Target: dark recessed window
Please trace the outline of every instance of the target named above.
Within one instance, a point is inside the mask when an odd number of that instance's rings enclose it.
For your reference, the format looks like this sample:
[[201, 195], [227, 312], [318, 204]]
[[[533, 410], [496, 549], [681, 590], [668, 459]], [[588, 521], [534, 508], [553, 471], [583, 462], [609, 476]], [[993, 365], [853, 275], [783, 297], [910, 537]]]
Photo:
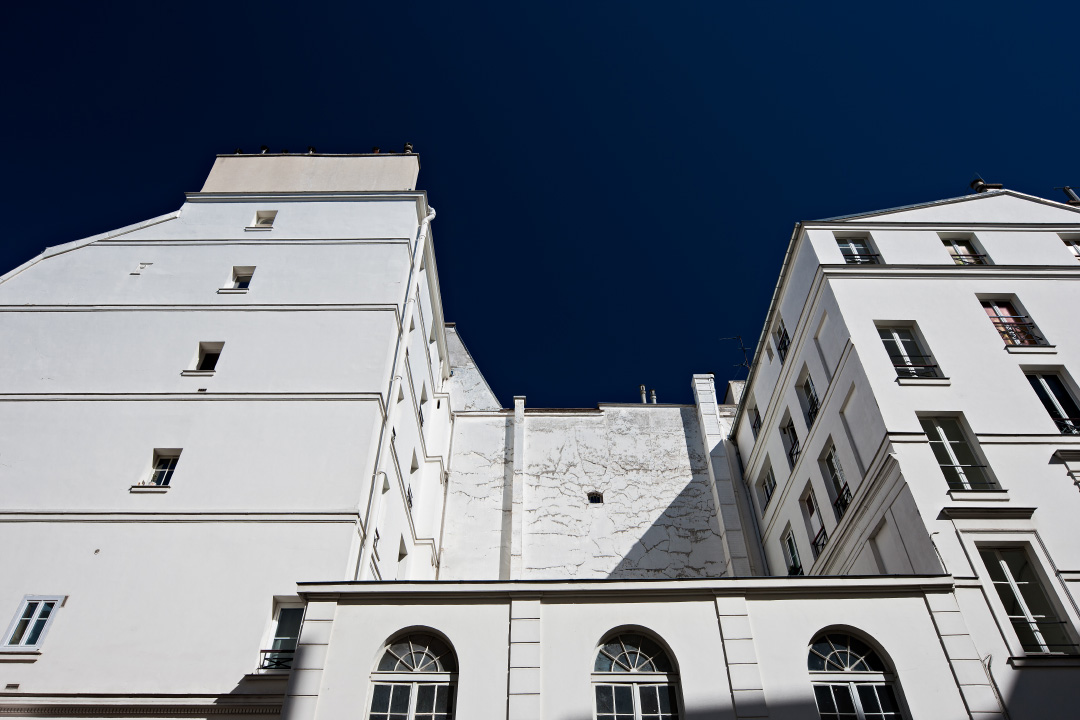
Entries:
[[587, 494], [588, 502], [594, 504], [599, 504], [604, 502], [603, 494], [600, 492], [594, 491]]

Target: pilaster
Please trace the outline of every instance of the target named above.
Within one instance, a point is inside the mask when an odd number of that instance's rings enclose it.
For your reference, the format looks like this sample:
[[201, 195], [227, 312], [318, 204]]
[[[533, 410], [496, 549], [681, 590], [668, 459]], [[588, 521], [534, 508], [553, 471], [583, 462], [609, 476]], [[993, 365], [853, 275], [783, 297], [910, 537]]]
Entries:
[[538, 720], [541, 715], [541, 678], [540, 671], [541, 649], [540, 639], [541, 605], [539, 598], [511, 599], [510, 618], [508, 690], [508, 720]]
[[716, 597], [715, 601], [735, 715], [740, 720], [769, 718], [746, 601], [744, 597]]

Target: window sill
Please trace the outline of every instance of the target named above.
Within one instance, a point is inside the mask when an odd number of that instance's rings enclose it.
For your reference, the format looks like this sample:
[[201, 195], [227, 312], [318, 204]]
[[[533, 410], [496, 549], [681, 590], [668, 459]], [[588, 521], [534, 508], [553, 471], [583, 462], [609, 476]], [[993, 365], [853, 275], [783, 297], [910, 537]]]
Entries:
[[898, 384], [904, 386], [909, 385], [946, 386], [952, 385], [950, 378], [925, 378], [903, 377], [899, 377], [895, 380]]
[[221, 288], [217, 290], [217, 294], [245, 294], [249, 292], [249, 288]]
[[291, 669], [260, 669], [253, 673], [245, 674], [244, 679], [250, 681], [279, 681], [288, 680], [291, 674]]
[[270, 231], [274, 228], [271, 226], [249, 226], [244, 228], [246, 232], [247, 231]]
[[955, 501], [1009, 501], [1008, 492], [1006, 489], [974, 491], [949, 489], [948, 493], [949, 497]]
[[129, 492], [134, 493], [161, 494], [168, 491], [171, 486], [165, 485], [157, 485], [150, 484], [146, 485], [134, 485], [130, 487]]
[[1006, 352], [1012, 354], [1056, 354], [1057, 350], [1055, 345], [1005, 345]]
[[211, 377], [215, 375], [215, 371], [211, 370], [184, 370], [181, 372], [181, 376], [188, 377]]
[[1074, 655], [1026, 655], [1028, 656], [1009, 657], [1007, 661], [1012, 667], [1080, 667], [1080, 656]]
[[37, 649], [25, 648], [13, 648], [5, 647], [0, 649], [0, 663], [33, 663], [40, 657], [41, 651]]

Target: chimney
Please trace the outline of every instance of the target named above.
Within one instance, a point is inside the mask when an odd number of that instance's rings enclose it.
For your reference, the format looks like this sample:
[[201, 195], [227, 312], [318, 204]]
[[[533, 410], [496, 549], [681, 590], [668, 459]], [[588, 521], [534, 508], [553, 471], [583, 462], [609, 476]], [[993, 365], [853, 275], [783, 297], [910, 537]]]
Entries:
[[651, 389], [653, 390], [650, 390], [650, 395], [651, 403], [655, 405], [657, 402], [656, 392], [655, 389]]
[[643, 384], [639, 386], [642, 405], [647, 403], [646, 396], [646, 386]]
[[978, 177], [970, 182], [970, 188], [976, 193], [982, 193], [991, 190], [1003, 189], [1003, 184], [987, 183]]

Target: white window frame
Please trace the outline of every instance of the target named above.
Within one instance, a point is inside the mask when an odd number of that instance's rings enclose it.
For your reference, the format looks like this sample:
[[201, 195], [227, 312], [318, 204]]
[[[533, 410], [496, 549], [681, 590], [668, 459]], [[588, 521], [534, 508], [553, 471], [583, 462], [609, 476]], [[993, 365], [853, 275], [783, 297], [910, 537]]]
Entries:
[[[684, 704], [681, 692], [680, 675], [669, 650], [650, 634], [630, 630], [608, 635], [605, 640], [598, 645], [593, 654], [594, 662], [604, 645], [624, 635], [637, 635], [658, 646], [672, 668], [671, 672], [633, 670], [635, 671], [603, 672], [594, 670], [591, 675], [593, 718], [600, 716], [596, 706], [596, 688], [600, 686], [609, 687], [630, 687], [633, 706], [633, 720], [641, 720], [642, 716], [640, 689], [646, 687], [664, 686], [673, 688], [675, 697], [676, 706], [673, 712], [666, 714], [677, 720], [683, 720], [685, 716]], [[613, 712], [604, 715], [617, 715]]]
[[[1058, 418], [1051, 418], [1062, 434], [1080, 435], [1080, 417], [1071, 417], [1062, 404], [1061, 400], [1046, 381], [1045, 377], [1050, 376], [1055, 377], [1061, 384], [1067, 393], [1069, 393], [1069, 383], [1062, 372], [1050, 370], [1045, 371], [1033, 370], [1024, 370], [1025, 378], [1035, 377], [1060, 417]], [[1075, 405], [1080, 404], [1071, 394], [1068, 399]], [[1042, 404], [1042, 399], [1038, 398]]]
[[[959, 266], [980, 265], [989, 265], [989, 256], [984, 252], [980, 252], [980, 248], [973, 237], [955, 238], [943, 237], [941, 239], [949, 254], [954, 263]], [[957, 258], [966, 258], [973, 258], [974, 262], [957, 262]]]
[[[867, 713], [864, 707], [859, 692], [859, 686], [888, 687], [896, 703], [898, 717], [902, 719], [910, 717], [896, 674], [889, 669], [882, 654], [862, 638], [857, 638], [871, 649], [886, 669], [882, 671], [822, 671], [810, 670], [809, 674], [815, 695], [815, 706], [820, 718], [822, 712], [817, 704], [816, 687], [841, 686], [847, 688], [858, 720], [865, 720]], [[881, 713], [870, 712], [870, 717], [880, 717]], [[850, 633], [839, 631], [836, 633], [853, 637]], [[825, 635], [833, 633], [821, 633]]]
[[456, 717], [458, 674], [460, 669], [457, 665], [456, 651], [450, 643], [428, 631], [419, 630], [415, 633], [395, 636], [392, 640], [384, 645], [376, 661], [376, 669], [391, 645], [416, 635], [432, 635], [445, 644], [454, 660], [455, 671], [449, 672], [427, 672], [402, 670], [388, 671], [373, 670], [370, 676], [369, 691], [365, 706], [366, 710], [362, 718], [366, 720], [372, 716], [373, 712], [372, 706], [377, 686], [384, 685], [394, 687], [409, 687], [409, 701], [407, 715], [408, 720], [414, 720], [420, 685], [445, 686], [451, 688], [451, 693], [448, 716], [452, 718]]
[[[892, 362], [898, 378], [914, 378], [927, 377], [940, 378], [942, 374], [933, 357], [913, 325], [886, 325], [877, 327], [878, 333], [888, 356]], [[910, 335], [910, 344], [918, 351], [916, 355], [912, 355], [905, 346], [905, 341], [900, 335], [901, 331]], [[895, 347], [904, 365], [896, 365], [892, 355], [889, 351], [889, 341]], [[928, 362], [922, 363], [915, 361], [914, 357], [925, 358]], [[889, 338], [880, 337], [882, 333], [887, 333]], [[906, 367], [908, 371], [904, 373]]]
[[[154, 449], [150, 473], [143, 485], [154, 486], [165, 488], [171, 486], [171, 481], [183, 449]], [[163, 478], [158, 477], [159, 473], [164, 473]], [[165, 465], [165, 467], [158, 466]]]
[[789, 526], [781, 536], [781, 542], [783, 554], [786, 564], [786, 569], [790, 575], [793, 567], [798, 566], [801, 575], [805, 574], [805, 567], [801, 562], [795, 536], [793, 529]]
[[[268, 655], [273, 652], [292, 652], [294, 661], [296, 650], [295, 646], [292, 650], [272, 647], [279, 640], [278, 631], [280, 620], [281, 612], [285, 610], [298, 610], [302, 611], [300, 627], [302, 633], [306, 607], [305, 603], [297, 600], [276, 603], [271, 622], [266, 634], [260, 655], [258, 666], [261, 673], [280, 671], [289, 672], [288, 668], [264, 668]], [[297, 642], [298, 647], [299, 637], [298, 633]]]
[[[60, 609], [66, 601], [66, 595], [25, 595], [4, 634], [0, 651], [26, 651], [39, 650]], [[39, 621], [41, 613], [48, 602], [53, 604], [47, 617], [33, 644], [22, 642], [32, 630], [35, 624]], [[31, 616], [19, 642], [11, 643], [14, 633], [31, 603], [40, 603]]]
[[[858, 237], [839, 237], [835, 238], [845, 263], [854, 265], [873, 264], [879, 264], [879, 256], [875, 251], [870, 239], [867, 235]], [[844, 254], [845, 249], [850, 251], [850, 254]]]
[[[1068, 592], [1037, 533], [1033, 529], [1005, 532], [972, 527], [976, 521], [961, 521], [956, 521], [964, 547], [974, 567], [979, 569], [979, 578], [1002, 637], [1012, 657], [1021, 658], [1033, 656], [1024, 649], [1005, 608], [987, 572], [984, 572], [983, 562], [980, 553], [980, 548], [1022, 547], [1028, 552], [1038, 575], [1043, 582], [1042, 587], [1061, 620], [1065, 621], [1069, 636], [1076, 640], [1080, 617], [1069, 602], [1064, 601], [1062, 597], [1068, 597]], [[1043, 657], [1040, 653], [1033, 657]]]
[[758, 483], [761, 502], [761, 514], [764, 515], [775, 493], [776, 487], [775, 475], [770, 464], [764, 470]]
[[[927, 420], [931, 422], [937, 434], [937, 438], [928, 438], [932, 441], [936, 440], [941, 444], [959, 478], [962, 488], [949, 488], [954, 490], [973, 491], [982, 491], [999, 489], [996, 479], [992, 474], [989, 467], [978, 448], [978, 443], [972, 440], [971, 436], [960, 417], [947, 415], [927, 415], [919, 417], [920, 421]], [[943, 419], [951, 420], [957, 424], [964, 443], [968, 445], [970, 452], [977, 460], [981, 460], [982, 469], [990, 487], [973, 487], [972, 482], [962, 468], [969, 467], [961, 465], [952, 447], [952, 443], [944, 432], [939, 421]], [[943, 467], [938, 461], [932, 447], [930, 449], [939, 468]]]
[[1074, 238], [1063, 238], [1064, 243], [1070, 250], [1077, 260], [1080, 261], [1080, 239]]
[[258, 210], [255, 214], [250, 224], [247, 229], [262, 230], [272, 230], [279, 210]]

